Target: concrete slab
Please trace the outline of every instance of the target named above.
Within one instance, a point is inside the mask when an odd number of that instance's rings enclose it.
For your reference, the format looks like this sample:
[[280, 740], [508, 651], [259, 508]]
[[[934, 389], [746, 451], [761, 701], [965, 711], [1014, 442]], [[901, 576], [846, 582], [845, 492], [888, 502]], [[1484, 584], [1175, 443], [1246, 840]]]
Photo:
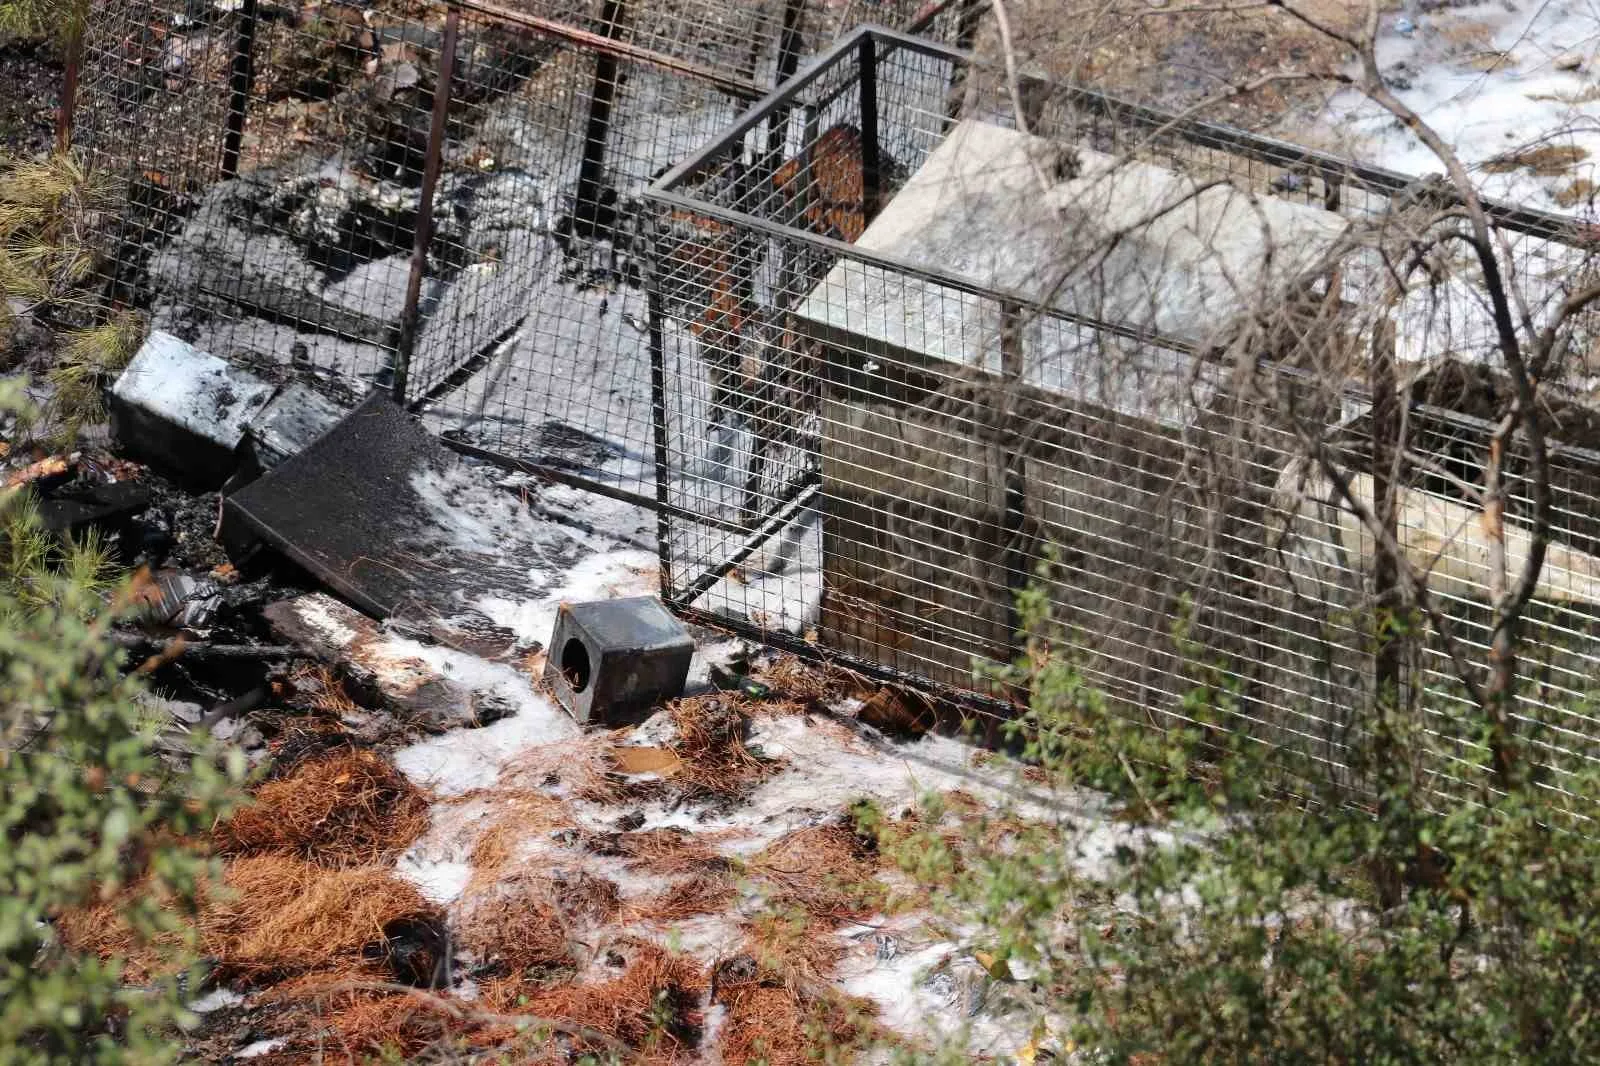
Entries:
[[195, 484], [215, 488], [233, 471], [236, 451], [251, 421], [266, 407], [277, 387], [198, 349], [169, 333], [154, 331], [115, 383], [112, 393], [113, 431], [125, 450], [139, 458], [178, 473]]
[[[960, 123], [864, 232], [858, 247], [897, 258], [915, 269], [946, 272], [977, 286], [1009, 292], [1030, 305], [1042, 305], [1202, 343], [1262, 293], [1275, 292], [1298, 280], [1345, 227], [1342, 218], [1322, 210], [1201, 183], [1171, 171], [1077, 147], [1072, 178], [1057, 179], [1064, 149], [1059, 144], [972, 119]], [[1000, 304], [925, 278], [842, 259], [795, 312], [826, 341], [850, 351], [1000, 372]], [[1188, 388], [1195, 375], [1189, 361], [1173, 352], [1123, 342], [1055, 320], [1028, 323], [1021, 343], [1028, 384], [1089, 400], [1123, 413], [1170, 422], [1165, 398]]]

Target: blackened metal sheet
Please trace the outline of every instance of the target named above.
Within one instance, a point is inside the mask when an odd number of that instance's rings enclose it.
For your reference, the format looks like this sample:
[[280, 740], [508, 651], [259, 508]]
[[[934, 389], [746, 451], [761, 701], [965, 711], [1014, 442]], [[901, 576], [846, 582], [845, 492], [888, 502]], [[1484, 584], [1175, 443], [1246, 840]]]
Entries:
[[241, 525], [326, 584], [329, 589], [376, 618], [408, 621], [427, 631], [471, 632], [484, 626], [483, 602], [539, 599], [586, 550], [580, 537], [567, 528], [534, 519], [516, 498], [495, 486], [485, 469], [468, 465], [380, 393], [375, 393], [313, 444], [226, 499], [224, 523]]

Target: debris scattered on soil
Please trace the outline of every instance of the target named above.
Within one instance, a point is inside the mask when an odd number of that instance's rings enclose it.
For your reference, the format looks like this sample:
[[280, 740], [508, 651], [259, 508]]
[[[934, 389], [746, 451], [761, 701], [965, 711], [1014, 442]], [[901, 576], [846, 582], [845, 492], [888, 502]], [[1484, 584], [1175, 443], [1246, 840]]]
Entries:
[[671, 718], [678, 737], [671, 747], [680, 762], [675, 776], [689, 801], [736, 802], [780, 770], [782, 764], [778, 760], [753, 754], [745, 745], [750, 719], [740, 699], [723, 693], [680, 700], [672, 705]]

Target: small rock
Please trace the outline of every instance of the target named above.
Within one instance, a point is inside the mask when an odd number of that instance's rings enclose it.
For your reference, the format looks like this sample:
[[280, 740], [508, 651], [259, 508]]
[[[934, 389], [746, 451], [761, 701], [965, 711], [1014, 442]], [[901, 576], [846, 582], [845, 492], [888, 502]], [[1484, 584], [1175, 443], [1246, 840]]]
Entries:
[[1585, 66], [1585, 56], [1575, 52], [1566, 52], [1557, 56], [1553, 62], [1555, 70], [1570, 71], [1579, 71]]

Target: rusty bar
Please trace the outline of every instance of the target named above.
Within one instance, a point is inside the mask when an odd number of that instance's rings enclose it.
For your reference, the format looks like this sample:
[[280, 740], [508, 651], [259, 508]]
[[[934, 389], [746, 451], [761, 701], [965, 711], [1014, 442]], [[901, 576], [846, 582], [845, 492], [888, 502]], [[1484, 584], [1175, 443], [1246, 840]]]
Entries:
[[749, 101], [761, 100], [766, 92], [760, 87], [710, 68], [608, 37], [604, 34], [580, 29], [557, 21], [513, 10], [482, 0], [458, 0], [454, 7], [484, 15], [505, 24], [523, 27], [604, 55], [648, 64], [706, 82], [728, 94]]
[[242, 141], [249, 100], [254, 81], [254, 57], [258, 7], [258, 0], [244, 0], [240, 9], [240, 22], [230, 80], [230, 99], [226, 122], [227, 126], [220, 167], [222, 180], [229, 180], [237, 176], [242, 148]]
[[878, 100], [877, 55], [875, 38], [869, 34], [863, 36], [858, 46], [863, 194], [863, 225], [869, 225], [876, 216], [881, 205], [882, 179]]
[[420, 304], [422, 284], [433, 234], [433, 209], [435, 193], [442, 166], [443, 149], [452, 94], [460, 23], [460, 10], [452, 5], [447, 15], [434, 94], [432, 116], [414, 234], [414, 244], [391, 384], [395, 402], [405, 404], [410, 365], [414, 353], [420, 321]]
[[64, 154], [71, 151], [86, 29], [86, 20], [82, 12], [75, 12], [70, 16], [61, 93], [56, 115], [56, 139], [58, 152]]

